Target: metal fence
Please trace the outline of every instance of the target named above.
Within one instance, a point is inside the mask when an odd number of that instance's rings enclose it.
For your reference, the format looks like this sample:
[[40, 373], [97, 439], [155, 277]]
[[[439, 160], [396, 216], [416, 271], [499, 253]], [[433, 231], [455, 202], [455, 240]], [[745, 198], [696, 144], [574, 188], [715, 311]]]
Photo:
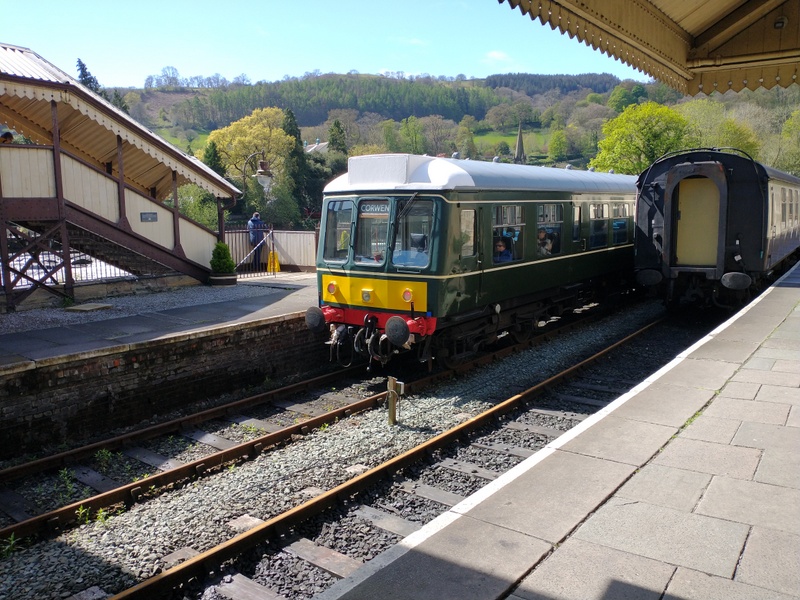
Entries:
[[275, 273], [282, 270], [297, 271], [314, 270], [318, 235], [317, 231], [268, 231], [257, 249], [250, 244], [248, 229], [226, 229], [225, 238], [234, 261], [237, 265], [236, 271], [240, 278], [257, 277]]

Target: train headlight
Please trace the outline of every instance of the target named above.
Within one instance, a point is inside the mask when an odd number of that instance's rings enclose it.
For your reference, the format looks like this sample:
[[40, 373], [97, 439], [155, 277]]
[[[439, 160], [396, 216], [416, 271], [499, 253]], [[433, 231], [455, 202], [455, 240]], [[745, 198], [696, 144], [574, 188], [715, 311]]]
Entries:
[[404, 302], [410, 303], [413, 299], [413, 293], [411, 289], [406, 288], [402, 293], [402, 298]]
[[332, 295], [336, 295], [335, 294], [337, 290], [337, 286], [335, 282], [331, 281], [332, 282], [329, 282], [327, 286], [327, 290], [328, 294]]
[[362, 289], [361, 296], [363, 302], [367, 303], [371, 302], [372, 298], [372, 290], [366, 289]]

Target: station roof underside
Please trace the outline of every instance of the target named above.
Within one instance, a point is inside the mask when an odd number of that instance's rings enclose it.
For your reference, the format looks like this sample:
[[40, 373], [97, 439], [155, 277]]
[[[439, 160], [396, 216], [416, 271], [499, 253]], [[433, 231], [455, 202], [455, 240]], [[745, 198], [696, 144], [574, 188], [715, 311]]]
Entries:
[[705, 0], [701, 2], [681, 0], [498, 0], [527, 16], [601, 51], [686, 94], [738, 91], [745, 89], [787, 87], [796, 82], [800, 68], [800, 2], [796, 0]]

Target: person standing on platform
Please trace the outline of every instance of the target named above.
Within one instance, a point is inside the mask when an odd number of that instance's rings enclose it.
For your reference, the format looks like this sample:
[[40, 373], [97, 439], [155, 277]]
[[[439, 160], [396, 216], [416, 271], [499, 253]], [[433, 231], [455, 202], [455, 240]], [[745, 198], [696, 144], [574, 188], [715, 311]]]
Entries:
[[266, 225], [260, 218], [260, 214], [255, 212], [247, 225], [249, 233], [250, 244], [254, 248], [253, 253], [252, 265], [254, 270], [261, 270], [261, 253], [264, 243], [264, 236]]

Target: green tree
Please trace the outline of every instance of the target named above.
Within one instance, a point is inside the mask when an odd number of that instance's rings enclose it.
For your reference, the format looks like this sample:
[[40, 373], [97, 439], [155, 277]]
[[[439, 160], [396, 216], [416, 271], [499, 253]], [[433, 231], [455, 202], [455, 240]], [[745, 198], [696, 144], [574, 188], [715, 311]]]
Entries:
[[338, 152], [343, 154], [347, 154], [346, 138], [344, 129], [340, 121], [336, 118], [331, 126], [329, 132], [329, 151]]
[[204, 150], [202, 161], [203, 163], [219, 175], [224, 177], [226, 169], [221, 157], [218, 151], [216, 143], [213, 141], [209, 141]]
[[781, 152], [776, 161], [776, 167], [792, 174], [800, 176], [800, 108], [791, 113], [790, 117], [784, 122], [781, 132], [780, 137]]
[[737, 148], [747, 153], [755, 159], [759, 159], [761, 144], [755, 133], [746, 124], [738, 122], [729, 118], [724, 120], [719, 129], [718, 138], [720, 147], [732, 147]]
[[551, 162], [557, 162], [567, 158], [568, 148], [568, 142], [566, 134], [563, 129], [559, 129], [552, 132], [548, 146], [548, 160]]
[[393, 120], [389, 119], [384, 121], [380, 125], [383, 136], [383, 142], [388, 152], [400, 152], [401, 148], [397, 123]]
[[85, 64], [79, 58], [76, 63], [78, 72], [78, 81], [87, 88], [126, 113], [129, 113], [129, 107], [123, 96], [119, 92], [118, 90], [114, 90], [113, 95], [109, 96], [107, 91], [102, 87], [96, 77], [92, 75]]
[[256, 166], [253, 161], [262, 155], [272, 171], [275, 185], [281, 184], [284, 174], [285, 162], [294, 143], [294, 139], [287, 135], [282, 128], [284, 114], [282, 110], [273, 107], [254, 110], [250, 115], [232, 123], [228, 126], [211, 132], [208, 141], [216, 144], [219, 153], [226, 167], [226, 174], [230, 177], [239, 177], [242, 182], [242, 189], [247, 192], [244, 202], [236, 204], [239, 211], [261, 210], [265, 208], [266, 198], [262, 188], [243, 179], [246, 174], [254, 175]]
[[285, 177], [288, 188], [294, 191], [300, 210], [305, 213], [313, 212], [318, 209], [322, 198], [316, 199], [308, 189], [309, 169], [306, 153], [302, 144], [301, 133], [293, 112], [288, 108], [284, 113], [283, 130], [289, 137], [293, 139], [294, 143], [288, 154], [285, 165]]
[[414, 154], [423, 154], [425, 150], [424, 145], [423, 126], [419, 119], [413, 116], [401, 121], [400, 134], [405, 151]]
[[616, 118], [605, 123], [602, 130], [605, 137], [599, 143], [598, 155], [589, 164], [600, 170], [614, 169], [617, 173], [638, 174], [658, 158], [667, 152], [695, 146], [697, 138], [686, 118], [673, 109], [650, 102], [629, 106]]
[[607, 102], [607, 106], [611, 108], [620, 114], [626, 107], [636, 103], [636, 100], [633, 95], [628, 89], [621, 85], [617, 85], [611, 93]]
[[202, 188], [194, 184], [188, 184], [179, 187], [178, 191], [179, 207], [180, 213], [189, 218], [205, 226], [215, 232], [218, 227], [217, 203], [213, 195]]

